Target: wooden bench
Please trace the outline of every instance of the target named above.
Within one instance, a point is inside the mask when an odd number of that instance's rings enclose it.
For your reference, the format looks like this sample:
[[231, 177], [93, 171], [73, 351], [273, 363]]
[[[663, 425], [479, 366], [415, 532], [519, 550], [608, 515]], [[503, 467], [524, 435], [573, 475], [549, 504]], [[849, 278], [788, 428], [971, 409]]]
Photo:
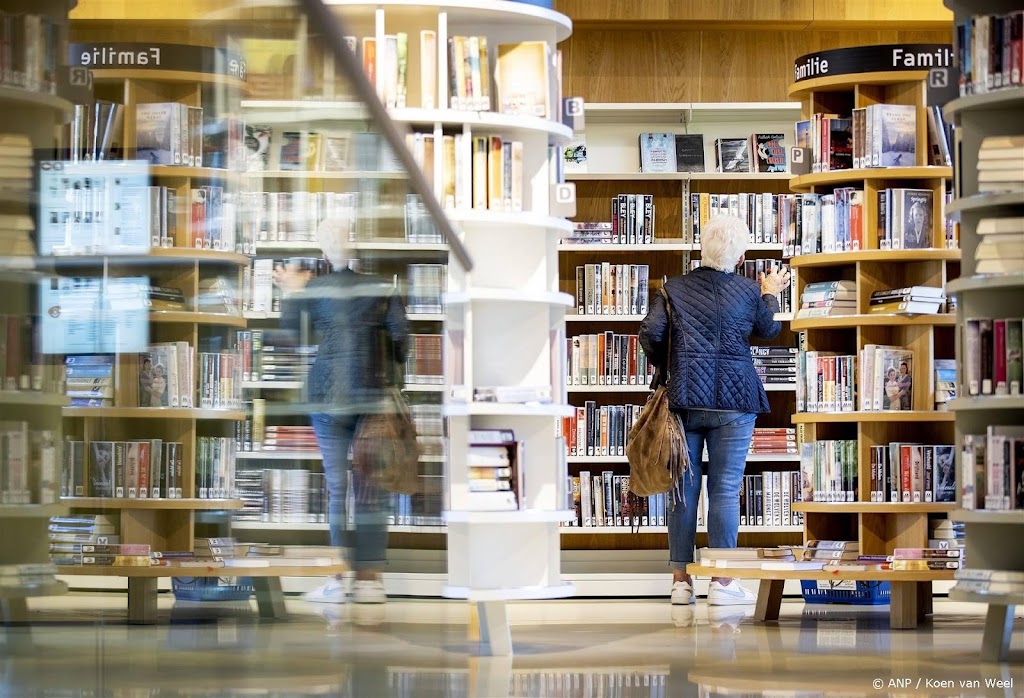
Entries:
[[760, 580], [755, 616], [758, 621], [776, 621], [779, 616], [785, 580], [842, 581], [889, 582], [891, 590], [890, 607], [890, 629], [912, 629], [917, 627], [919, 622], [932, 611], [932, 595], [931, 584], [935, 581], [953, 581], [954, 571], [902, 571], [882, 570], [860, 571], [824, 570], [774, 570], [707, 567], [694, 562], [687, 566], [687, 572], [693, 576]]
[[145, 567], [123, 566], [58, 566], [58, 576], [91, 576], [124, 577], [128, 579], [128, 623], [133, 624], [150, 625], [157, 623], [157, 605], [158, 579], [179, 577], [252, 577], [260, 617], [281, 620], [287, 617], [280, 577], [311, 577], [341, 574], [348, 570], [347, 565], [339, 564], [327, 566], [216, 567], [182, 567], [160, 566]]

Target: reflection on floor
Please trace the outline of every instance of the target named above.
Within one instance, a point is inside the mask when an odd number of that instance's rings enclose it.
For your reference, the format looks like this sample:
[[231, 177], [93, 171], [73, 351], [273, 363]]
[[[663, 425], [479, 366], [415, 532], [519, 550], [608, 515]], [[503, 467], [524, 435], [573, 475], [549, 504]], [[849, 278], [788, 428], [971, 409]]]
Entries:
[[289, 599], [290, 621], [260, 622], [251, 603], [207, 604], [175, 602], [171, 595], [161, 594], [161, 626], [125, 626], [124, 596], [111, 593], [79, 593], [33, 602], [33, 625], [8, 629], [0, 648], [0, 698], [170, 698], [227, 696], [476, 697], [664, 698], [679, 696], [982, 696], [1024, 696], [1024, 624], [1018, 620], [1009, 664], [979, 666], [978, 653], [983, 625], [982, 606], [936, 600], [934, 618], [916, 631], [888, 631], [887, 607], [818, 606], [786, 601], [779, 623], [759, 626], [751, 620], [752, 608], [670, 607], [666, 600], [575, 600], [511, 605], [515, 658], [480, 658], [467, 634], [467, 605], [449, 601], [393, 600], [385, 606], [317, 606]]

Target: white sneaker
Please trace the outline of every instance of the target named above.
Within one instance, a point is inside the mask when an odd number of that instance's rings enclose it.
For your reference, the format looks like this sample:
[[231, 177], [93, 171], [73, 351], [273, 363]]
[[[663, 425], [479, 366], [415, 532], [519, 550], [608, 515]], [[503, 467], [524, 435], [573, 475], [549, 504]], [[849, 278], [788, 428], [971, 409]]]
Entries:
[[317, 603], [342, 604], [346, 603], [346, 594], [343, 581], [333, 578], [325, 584], [304, 594], [303, 599], [308, 602]]
[[381, 604], [386, 602], [387, 597], [383, 583], [378, 580], [356, 580], [353, 586], [353, 601], [358, 604]]
[[731, 582], [727, 585], [723, 585], [719, 582], [713, 580], [710, 585], [707, 599], [710, 606], [720, 606], [751, 605], [756, 603], [757, 599], [756, 595], [743, 587], [736, 581]]
[[691, 584], [684, 581], [681, 581], [672, 583], [671, 598], [671, 605], [687, 605], [695, 603], [695, 596]]

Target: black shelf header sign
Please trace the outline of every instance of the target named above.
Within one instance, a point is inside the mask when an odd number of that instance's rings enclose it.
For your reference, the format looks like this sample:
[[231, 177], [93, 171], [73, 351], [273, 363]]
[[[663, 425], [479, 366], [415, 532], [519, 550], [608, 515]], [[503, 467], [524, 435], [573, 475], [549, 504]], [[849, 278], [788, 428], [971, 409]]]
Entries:
[[115, 69], [177, 71], [219, 75], [246, 80], [246, 63], [242, 56], [221, 48], [174, 44], [115, 42], [73, 43], [69, 45], [68, 62], [70, 66], [87, 68], [95, 70]]
[[794, 63], [794, 79], [797, 83], [811, 79], [831, 76], [874, 72], [915, 71], [952, 67], [955, 63], [952, 44], [887, 44], [882, 45], [855, 47], [828, 50], [800, 56]]

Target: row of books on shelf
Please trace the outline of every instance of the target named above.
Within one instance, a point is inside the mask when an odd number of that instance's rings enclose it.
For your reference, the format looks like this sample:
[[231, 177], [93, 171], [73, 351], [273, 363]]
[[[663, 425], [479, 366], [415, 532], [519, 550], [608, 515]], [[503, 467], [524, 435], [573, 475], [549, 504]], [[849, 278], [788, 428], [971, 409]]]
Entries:
[[410, 334], [408, 344], [408, 354], [406, 359], [404, 380], [407, 385], [444, 385], [443, 340], [443, 335], [437, 334]]
[[514, 431], [510, 429], [497, 428], [493, 429], [470, 429], [467, 434], [466, 465], [466, 501], [468, 510], [485, 510], [490, 511], [515, 510], [522, 507], [525, 488], [526, 467], [523, 461], [523, 445], [516, 441]]
[[[61, 481], [61, 496], [79, 496], [140, 499], [181, 498], [185, 490], [183, 465], [184, 445], [180, 442], [167, 442], [159, 439], [123, 441], [84, 441], [66, 438]], [[195, 497], [202, 499], [221, 499], [233, 496], [236, 448], [234, 438], [201, 436], [196, 439], [194, 463]]]
[[[0, 133], [0, 152], [8, 164], [0, 170], [0, 192], [15, 197], [27, 196], [33, 185], [34, 158], [32, 141], [26, 136], [18, 133]], [[4, 245], [19, 251], [25, 247], [26, 232], [32, 229], [23, 227], [24, 216], [5, 216], [7, 237], [13, 238]]]
[[[793, 470], [767, 470], [758, 474], [745, 474], [741, 482], [739, 509], [739, 525], [756, 526], [794, 526], [802, 523], [802, 514], [794, 510], [792, 505], [802, 500], [802, 490], [800, 484], [800, 472]], [[706, 492], [702, 489], [702, 497], [707, 501]], [[702, 483], [702, 487], [706, 488], [706, 484]]]
[[[785, 135], [780, 133], [761, 134], [756, 132], [746, 137], [716, 138], [713, 143], [715, 171], [723, 173], [783, 173], [787, 171], [787, 155], [784, 143]], [[667, 173], [682, 172], [701, 173], [705, 171], [704, 145], [703, 134], [651, 133], [642, 133], [638, 136], [640, 173]]]
[[981, 275], [1024, 274], [1024, 247], [1020, 243], [1020, 231], [1024, 229], [1024, 217], [1008, 217], [1004, 218], [983, 218], [977, 223], [976, 232], [979, 236], [974, 255], [974, 274]]
[[625, 315], [646, 314], [648, 310], [650, 265], [642, 264], [619, 264], [604, 262], [582, 265], [575, 267], [575, 286], [576, 306], [578, 314]]
[[983, 193], [1016, 192], [1024, 192], [1024, 135], [1010, 135], [1006, 136], [988, 136], [983, 139], [979, 149], [977, 171], [978, 191]]
[[567, 385], [601, 386], [606, 385], [635, 385], [646, 386], [653, 376], [653, 368], [635, 334], [619, 334], [608, 331], [598, 334], [584, 334], [567, 338], [567, 364], [566, 375]]
[[26, 421], [0, 421], [0, 505], [52, 504], [56, 502], [59, 486], [59, 477], [57, 467], [57, 455], [53, 431], [33, 428]]
[[[955, 301], [945, 295], [941, 287], [918, 285], [910, 287], [881, 289], [871, 292], [867, 310], [868, 314], [943, 314]], [[797, 314], [797, 319], [858, 314], [856, 282], [849, 280], [807, 283], [801, 296], [801, 307]]]
[[786, 195], [767, 193], [752, 193], [718, 194], [703, 192], [690, 193], [689, 207], [683, 212], [685, 216], [683, 241], [699, 245], [702, 240], [702, 233], [711, 218], [720, 215], [726, 215], [739, 218], [745, 222], [750, 232], [748, 244], [781, 244], [784, 227], [780, 225], [782, 212], [780, 207], [783, 199]]
[[[18, 259], [19, 257], [30, 258], [36, 254], [36, 246], [33, 239], [33, 234], [35, 226], [31, 217], [19, 214], [0, 214], [0, 253], [3, 257], [3, 263], [0, 268], [26, 268], [32, 265], [31, 259]], [[31, 160], [27, 158], [23, 160], [26, 168], [31, 168]], [[5, 137], [0, 134], [0, 153], [4, 150], [2, 143]], [[0, 173], [0, 191], [3, 191], [3, 177]], [[10, 159], [16, 163], [22, 158], [14, 157]], [[28, 169], [29, 175], [32, 170]]]
[[961, 505], [964, 509], [991, 510], [1024, 510], [1024, 428], [1018, 425], [988, 425], [985, 434], [965, 434], [962, 440]]
[[4, 37], [3, 62], [0, 71], [0, 84], [51, 95], [57, 95], [58, 69], [66, 52], [67, 28], [65, 24], [48, 15], [41, 14], [0, 11], [0, 36]]
[[569, 485], [575, 517], [562, 525], [573, 527], [602, 527], [665, 526], [667, 522], [669, 504], [667, 492], [643, 498], [629, 491], [630, 475], [617, 475], [611, 471], [594, 474], [585, 470], [578, 476], [569, 476]]
[[[809, 149], [811, 154], [811, 173], [875, 167], [913, 167], [917, 160], [917, 107], [913, 105], [895, 104], [876, 104], [853, 109], [848, 117], [841, 118], [838, 114], [815, 113], [810, 120], [796, 122], [796, 147]], [[951, 166], [951, 126], [944, 121], [940, 106], [926, 107], [927, 129], [927, 164], [937, 166]]]
[[[885, 445], [873, 445], [869, 447], [869, 461], [866, 473], [869, 479], [869, 502], [908, 503], [953, 502], [956, 497], [954, 445], [932, 445], [902, 442], [891, 442]], [[805, 501], [822, 502], [859, 502], [858, 488], [861, 477], [857, 440], [819, 440], [801, 444], [800, 455]]]
[[1022, 337], [1024, 330], [1021, 318], [983, 318], [973, 317], [966, 320], [964, 328], [964, 348], [963, 357], [965, 392], [968, 396], [994, 396], [1021, 395], [1024, 388], [1024, 370]]
[[215, 409], [236, 409], [241, 406], [242, 362], [237, 351], [215, 352], [198, 352], [185, 341], [151, 345], [148, 352], [137, 354], [79, 354], [65, 356], [66, 392], [72, 406], [89, 407], [107, 407], [115, 405], [125, 407], [169, 407]]
[[25, 563], [21, 564], [8, 564], [0, 565], [0, 588], [5, 590], [13, 588], [36, 587], [54, 583], [54, 575], [58, 573], [56, 567], [49, 563]]
[[598, 405], [596, 401], [588, 400], [581, 406], [575, 406], [575, 415], [562, 418], [558, 435], [564, 437], [568, 456], [621, 456], [625, 454], [626, 441], [632, 427], [644, 409], [644, 405], [634, 404], [610, 405]]
[[[467, 209], [506, 212], [520, 212], [524, 207], [523, 143], [495, 136], [443, 135], [438, 148], [434, 134], [430, 133], [407, 134], [407, 143], [415, 160], [433, 186], [443, 206], [449, 209]], [[439, 181], [435, 181], [435, 157], [440, 159]]]
[[237, 330], [235, 341], [241, 363], [241, 380], [245, 382], [281, 382], [304, 381], [316, 356], [317, 346], [297, 344], [295, 334], [287, 331], [266, 329]]
[[[546, 42], [539, 41], [499, 44], [491, 52], [487, 37], [459, 35], [448, 37], [446, 62], [446, 74], [440, 74], [437, 34], [434, 30], [420, 30], [418, 61], [422, 108], [434, 109], [440, 79], [447, 103], [440, 106], [455, 110], [484, 111], [529, 115], [556, 120], [560, 113], [560, 54]], [[407, 107], [410, 47], [407, 33], [385, 34], [381, 43], [378, 37], [345, 37], [351, 51], [362, 59], [364, 70], [387, 108]]]
[[348, 224], [348, 237], [355, 240], [360, 231], [360, 225], [366, 226], [377, 202], [372, 196], [358, 192], [301, 191], [254, 191], [240, 193], [242, 204], [239, 226], [244, 232], [243, 238], [255, 240], [255, 251], [259, 250], [260, 243], [293, 243], [310, 246], [316, 239], [316, 231], [321, 222], [330, 219], [337, 225]]
[[960, 74], [959, 91], [962, 96], [1015, 87], [1022, 84], [1024, 64], [1024, 10], [1018, 10], [1003, 14], [978, 14], [967, 18], [955, 27], [956, 55]]
[[[736, 273], [760, 284], [760, 274], [781, 273], [785, 267], [781, 261], [765, 258], [744, 259], [743, 263], [737, 266]], [[776, 296], [779, 306], [779, 313], [793, 313], [793, 301], [796, 285], [796, 275], [791, 275], [789, 284], [780, 291]], [[702, 262], [698, 258], [690, 261], [691, 270], [699, 267]]]
[[797, 373], [797, 349], [793, 347], [759, 346], [753, 346], [750, 351], [754, 369], [764, 385], [790, 385], [796, 383]]
[[800, 352], [798, 356], [797, 412], [844, 412], [913, 409], [913, 352], [900, 347], [876, 345], [868, 345], [855, 356], [815, 351]]
[[85, 441], [69, 437], [64, 440], [63, 463], [61, 481], [61, 495], [69, 497], [95, 497], [141, 499], [181, 499], [185, 490], [184, 443], [158, 439], [125, 441]]
[[254, 173], [273, 171], [306, 172], [312, 177], [319, 173], [330, 173], [350, 171], [375, 172], [400, 172], [402, 168], [392, 149], [380, 133], [364, 131], [331, 130], [311, 131], [286, 130], [276, 135], [272, 125], [245, 123], [245, 170]]
[[825, 569], [836, 572], [878, 570], [911, 571], [960, 569], [962, 560], [962, 550], [957, 548], [927, 547], [896, 547], [891, 554], [862, 554], [857, 541], [829, 540], [815, 540], [811, 539], [802, 547], [766, 547], [700, 548], [698, 552], [700, 564], [707, 567], [734, 569], [795, 570], [820, 570]]
[[54, 394], [62, 394], [64, 390], [64, 371], [58, 359], [41, 351], [40, 320], [30, 315], [8, 314], [0, 314], [0, 389], [7, 391], [32, 392]]

